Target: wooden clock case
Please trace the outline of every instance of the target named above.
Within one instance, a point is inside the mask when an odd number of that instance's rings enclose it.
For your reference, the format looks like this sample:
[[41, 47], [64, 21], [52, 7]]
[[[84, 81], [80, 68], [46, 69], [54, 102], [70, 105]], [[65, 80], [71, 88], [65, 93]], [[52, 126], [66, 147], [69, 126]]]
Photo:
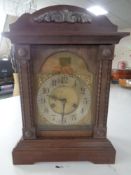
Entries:
[[[110, 141], [106, 138], [107, 126], [107, 122], [108, 104], [110, 84], [111, 72], [114, 49], [114, 45], [118, 43], [120, 39], [129, 33], [117, 33], [117, 27], [110, 22], [105, 16], [97, 17], [93, 16], [84, 9], [79, 7], [63, 5], [59, 5], [57, 6], [53, 6], [42, 9], [32, 14], [24, 14], [14, 23], [10, 25], [10, 32], [4, 33], [4, 35], [10, 39], [15, 48], [15, 59], [17, 60], [19, 77], [21, 101], [23, 125], [23, 136], [13, 151], [13, 164], [31, 164], [42, 161], [91, 161], [95, 163], [115, 163], [115, 150]], [[94, 78], [93, 93], [93, 107], [92, 111], [94, 120], [90, 134], [85, 134], [81, 131], [74, 131], [74, 135], [71, 131], [59, 131], [59, 133], [54, 130], [54, 134], [47, 133], [42, 138], [38, 134], [35, 121], [34, 104], [34, 98], [33, 100], [34, 92], [34, 72], [35, 66], [33, 63], [33, 49], [36, 47], [41, 47], [45, 50], [45, 54], [52, 53], [57, 50], [58, 51], [65, 50], [74, 51], [84, 56], [85, 62], [89, 63], [90, 70], [93, 74]], [[86, 58], [87, 50], [89, 53], [90, 59]]]

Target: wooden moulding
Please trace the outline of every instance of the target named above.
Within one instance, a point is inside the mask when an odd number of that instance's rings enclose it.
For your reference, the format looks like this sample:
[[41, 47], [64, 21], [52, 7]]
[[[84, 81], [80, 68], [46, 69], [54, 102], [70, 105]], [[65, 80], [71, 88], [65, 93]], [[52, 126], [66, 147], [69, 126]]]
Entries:
[[35, 140], [23, 140], [22, 138], [13, 151], [13, 163], [16, 164], [32, 164], [36, 162], [41, 162], [68, 161], [90, 161], [97, 164], [98, 163], [106, 164], [106, 163], [110, 164], [114, 163], [115, 157], [115, 150], [114, 148], [108, 139], [59, 139], [55, 139]]
[[[16, 22], [10, 25], [10, 32], [4, 32], [3, 35], [8, 38], [10, 38], [11, 42], [15, 44], [56, 44], [110, 44], [115, 44], [119, 42], [119, 40], [125, 36], [129, 35], [129, 33], [127, 32], [117, 32], [117, 26], [111, 23], [106, 16], [102, 16], [96, 17], [92, 15], [85, 9], [78, 7], [67, 5], [58, 5], [56, 6], [52, 6], [41, 9], [32, 14], [25, 13], [21, 17], [20, 16]], [[67, 19], [61, 19], [63, 13], [66, 13], [65, 16], [69, 15], [71, 13], [73, 14]], [[56, 21], [58, 17], [60, 21]], [[68, 21], [69, 19], [74, 21]], [[84, 14], [84, 18], [83, 20], [83, 16]], [[45, 15], [45, 19], [44, 21], [44, 17]]]
[[76, 138], [80, 138], [81, 136], [81, 138], [85, 137], [83, 138], [91, 137], [93, 134], [91, 128], [90, 130], [80, 131], [82, 130], [68, 131], [67, 132], [60, 130], [62, 131], [37, 131], [37, 136], [39, 136], [41, 138], [53, 138], [55, 137], [60, 138], [64, 137], [65, 138], [73, 138], [71, 137]]

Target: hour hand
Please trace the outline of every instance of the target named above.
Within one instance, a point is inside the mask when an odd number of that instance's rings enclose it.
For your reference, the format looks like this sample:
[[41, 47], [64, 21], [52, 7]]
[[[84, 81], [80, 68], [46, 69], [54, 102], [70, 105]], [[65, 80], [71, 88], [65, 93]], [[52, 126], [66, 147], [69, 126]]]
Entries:
[[49, 97], [55, 100], [61, 101], [62, 102], [67, 100], [64, 98], [59, 98], [53, 95], [48, 95]]
[[55, 100], [59, 100], [59, 98], [53, 95], [48, 95], [49, 97]]

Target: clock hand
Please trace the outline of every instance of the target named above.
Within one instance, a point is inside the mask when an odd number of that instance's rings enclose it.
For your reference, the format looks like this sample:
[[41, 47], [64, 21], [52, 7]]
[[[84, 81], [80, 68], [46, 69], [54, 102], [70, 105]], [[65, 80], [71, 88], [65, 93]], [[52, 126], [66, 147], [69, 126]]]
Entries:
[[67, 99], [65, 98], [59, 98], [53, 95], [47, 95], [53, 99], [58, 100], [61, 102], [62, 102], [62, 111], [61, 115], [62, 119], [62, 124], [63, 122], [65, 111], [65, 105], [67, 101]]
[[62, 108], [63, 106], [62, 117], [62, 124], [63, 122], [65, 109], [65, 105], [67, 101], [64, 97], [62, 100], [61, 98], [62, 106], [63, 104]]
[[53, 95], [47, 95], [50, 97], [55, 100], [57, 100], [61, 101], [61, 99]]
[[47, 95], [53, 99], [61, 101], [61, 102], [66, 101], [68, 101], [64, 98], [59, 98], [53, 95]]

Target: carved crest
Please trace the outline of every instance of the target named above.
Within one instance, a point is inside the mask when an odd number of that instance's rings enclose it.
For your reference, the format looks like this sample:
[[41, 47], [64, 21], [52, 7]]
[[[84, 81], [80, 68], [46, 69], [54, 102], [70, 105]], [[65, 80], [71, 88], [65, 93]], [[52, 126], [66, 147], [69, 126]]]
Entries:
[[91, 16], [86, 13], [80, 12], [75, 11], [77, 12], [75, 12], [67, 10], [63, 10], [59, 11], [53, 11], [47, 12], [39, 16], [34, 18], [34, 21], [39, 23], [48, 22], [53, 22], [60, 23], [64, 22], [73, 23], [91, 23], [92, 19], [91, 20]]

